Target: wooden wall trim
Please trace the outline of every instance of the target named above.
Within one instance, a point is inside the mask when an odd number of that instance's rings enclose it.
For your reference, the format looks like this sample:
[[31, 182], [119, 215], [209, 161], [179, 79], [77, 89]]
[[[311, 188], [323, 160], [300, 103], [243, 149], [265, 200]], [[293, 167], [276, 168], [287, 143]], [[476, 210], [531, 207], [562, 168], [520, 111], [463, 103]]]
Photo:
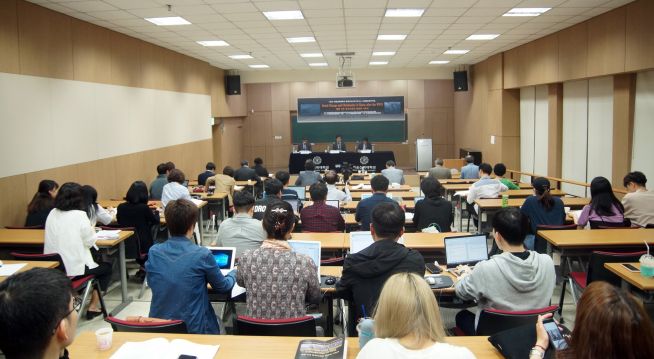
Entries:
[[636, 81], [636, 74], [623, 74], [614, 76], [613, 116], [612, 171], [613, 175], [612, 182], [615, 187], [619, 187], [625, 174], [631, 170], [633, 139]]
[[562, 170], [562, 136], [563, 114], [563, 85], [560, 83], [548, 85], [548, 163], [547, 176], [560, 177]]

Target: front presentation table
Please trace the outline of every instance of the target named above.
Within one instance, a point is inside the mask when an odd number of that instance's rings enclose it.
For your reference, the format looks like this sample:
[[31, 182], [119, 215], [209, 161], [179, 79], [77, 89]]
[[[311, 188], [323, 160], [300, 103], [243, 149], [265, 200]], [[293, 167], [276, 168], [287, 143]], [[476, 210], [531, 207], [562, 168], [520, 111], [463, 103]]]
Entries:
[[289, 173], [296, 174], [304, 170], [304, 165], [306, 160], [310, 160], [316, 165], [316, 169], [321, 171], [326, 170], [332, 170], [336, 168], [336, 164], [340, 166], [343, 162], [348, 162], [352, 167], [355, 172], [360, 169], [364, 169], [369, 172], [379, 172], [386, 168], [385, 163], [390, 160], [396, 161], [392, 151], [378, 151], [373, 153], [365, 153], [347, 152], [339, 153], [313, 152], [308, 154], [292, 153], [289, 156]]

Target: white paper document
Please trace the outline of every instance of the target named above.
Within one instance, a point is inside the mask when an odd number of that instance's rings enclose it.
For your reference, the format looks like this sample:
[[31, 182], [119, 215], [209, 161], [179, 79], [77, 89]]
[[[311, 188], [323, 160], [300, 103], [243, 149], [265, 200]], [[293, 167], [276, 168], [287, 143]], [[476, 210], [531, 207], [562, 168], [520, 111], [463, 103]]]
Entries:
[[166, 338], [155, 338], [141, 342], [125, 342], [111, 357], [111, 359], [140, 359], [147, 358], [170, 359], [178, 359], [181, 354], [198, 357], [196, 359], [213, 359], [219, 349], [219, 345], [203, 345], [180, 339], [175, 339], [169, 342]]
[[95, 239], [115, 239], [119, 238], [120, 230], [101, 230], [101, 231], [95, 233]]
[[16, 264], [2, 264], [2, 266], [0, 266], [0, 276], [8, 276], [12, 275], [18, 271], [22, 268], [28, 264], [24, 263], [18, 263]]

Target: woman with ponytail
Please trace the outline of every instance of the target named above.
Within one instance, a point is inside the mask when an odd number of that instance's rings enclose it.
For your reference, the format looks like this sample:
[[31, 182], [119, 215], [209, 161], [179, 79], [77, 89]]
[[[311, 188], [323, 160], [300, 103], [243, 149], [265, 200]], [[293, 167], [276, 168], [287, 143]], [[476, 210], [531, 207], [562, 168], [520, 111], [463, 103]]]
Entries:
[[42, 180], [39, 184], [38, 190], [29, 204], [27, 208], [28, 213], [25, 224], [26, 227], [40, 226], [44, 226], [49, 213], [54, 207], [54, 197], [56, 196], [59, 185], [54, 180]]
[[550, 191], [550, 183], [545, 177], [539, 177], [532, 180], [532, 186], [534, 190], [534, 195], [527, 198], [521, 208], [521, 212], [529, 218], [531, 226], [530, 231], [525, 240], [525, 247], [530, 250], [534, 250], [534, 238], [537, 231], [537, 226], [542, 225], [563, 225], [565, 220], [565, 212], [563, 203], [560, 198], [551, 196]]
[[306, 315], [306, 305], [305, 300], [317, 304], [320, 299], [320, 287], [316, 265], [310, 257], [292, 251], [287, 242], [290, 238], [295, 225], [295, 217], [291, 205], [283, 201], [272, 201], [267, 207], [263, 217], [262, 224], [267, 236], [260, 248], [247, 251], [239, 258], [237, 274], [237, 284], [247, 289], [247, 316], [262, 319], [281, 319], [302, 317]]

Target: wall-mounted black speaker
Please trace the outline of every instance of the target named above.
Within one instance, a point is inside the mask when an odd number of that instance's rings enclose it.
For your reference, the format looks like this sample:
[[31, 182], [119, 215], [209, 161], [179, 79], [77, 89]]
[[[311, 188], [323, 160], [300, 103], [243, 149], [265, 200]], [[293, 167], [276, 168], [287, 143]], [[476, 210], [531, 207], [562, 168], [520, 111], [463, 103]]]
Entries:
[[468, 91], [468, 80], [467, 71], [456, 71], [452, 74], [454, 74], [454, 91]]
[[226, 94], [229, 95], [241, 95], [241, 88], [240, 75], [226, 75], [225, 78], [225, 84]]

